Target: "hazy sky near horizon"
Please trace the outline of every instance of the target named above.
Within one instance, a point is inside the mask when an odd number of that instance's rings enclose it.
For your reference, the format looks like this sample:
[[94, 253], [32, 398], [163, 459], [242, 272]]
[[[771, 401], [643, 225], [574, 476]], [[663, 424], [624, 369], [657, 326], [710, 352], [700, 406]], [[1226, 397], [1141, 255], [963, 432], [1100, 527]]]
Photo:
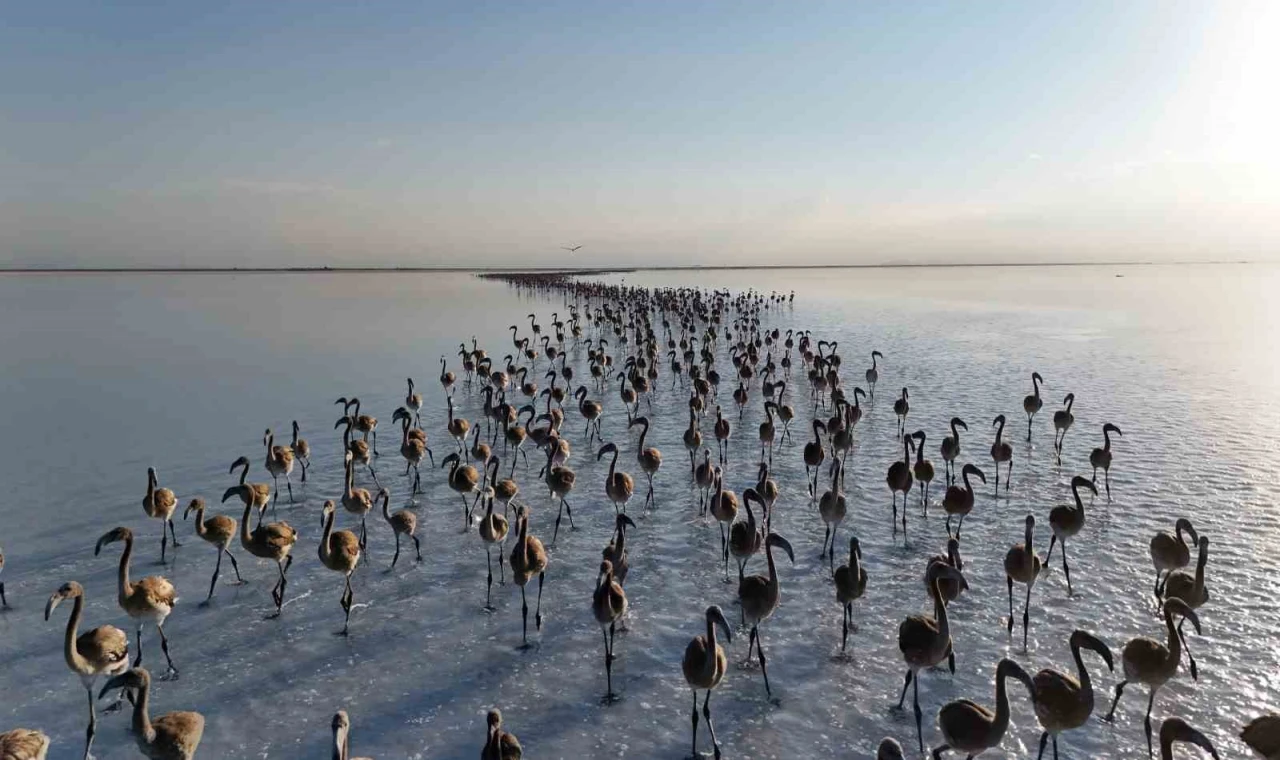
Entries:
[[1280, 2], [829, 3], [629, 2], [113, 3], [69, 2], [11, 4], [0, 33], [0, 266], [569, 265], [865, 263], [1099, 260], [1280, 259]]

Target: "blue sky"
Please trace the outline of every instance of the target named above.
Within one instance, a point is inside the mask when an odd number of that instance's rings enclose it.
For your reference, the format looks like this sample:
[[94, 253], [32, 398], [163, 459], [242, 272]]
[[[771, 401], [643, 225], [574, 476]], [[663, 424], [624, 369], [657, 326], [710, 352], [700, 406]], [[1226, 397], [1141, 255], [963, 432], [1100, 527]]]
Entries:
[[[9, 8], [0, 43], [0, 265], [421, 265], [815, 263], [1270, 259], [1280, 247], [1280, 106], [1270, 89], [1280, 73], [1280, 4], [1131, 2], [1011, 3], [342, 3], [112, 4], [71, 1]], [[572, 257], [558, 246], [584, 243]]]

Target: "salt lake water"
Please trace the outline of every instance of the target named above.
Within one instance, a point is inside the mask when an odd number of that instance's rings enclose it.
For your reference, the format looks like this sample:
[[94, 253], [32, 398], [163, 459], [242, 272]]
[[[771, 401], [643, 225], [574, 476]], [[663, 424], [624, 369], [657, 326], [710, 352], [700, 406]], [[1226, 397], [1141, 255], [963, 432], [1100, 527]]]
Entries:
[[[0, 463], [0, 544], [10, 609], [0, 614], [0, 728], [37, 727], [53, 736], [52, 758], [78, 757], [86, 718], [84, 691], [62, 661], [64, 610], [45, 623], [43, 605], [60, 583], [76, 579], [87, 589], [85, 624], [134, 628], [114, 600], [118, 546], [93, 556], [97, 536], [119, 524], [138, 534], [133, 575], [164, 574], [182, 597], [166, 628], [181, 678], [155, 684], [151, 711], [198, 710], [208, 719], [200, 757], [229, 758], [326, 757], [333, 711], [345, 707], [353, 719], [352, 753], [382, 758], [474, 758], [485, 741], [485, 710], [498, 705], [532, 758], [679, 757], [689, 752], [689, 693], [679, 670], [685, 644], [704, 629], [702, 611], [716, 602], [736, 624], [735, 585], [722, 582], [717, 526], [700, 523], [681, 438], [687, 389], [672, 386], [665, 364], [653, 395], [649, 444], [665, 453], [652, 511], [632, 500], [629, 632], [617, 637], [616, 704], [604, 705], [603, 650], [590, 605], [601, 548], [609, 541], [614, 515], [576, 410], [567, 404], [565, 428], [573, 446], [575, 532], [562, 531], [547, 573], [542, 630], [521, 650], [519, 591], [512, 583], [494, 588], [496, 612], [484, 612], [485, 550], [475, 531], [461, 533], [461, 508], [442, 471], [425, 468], [418, 510], [425, 563], [406, 561], [387, 574], [394, 539], [385, 523], [371, 515], [369, 564], [356, 573], [351, 637], [340, 637], [342, 580], [316, 559], [321, 503], [343, 491], [338, 397], [356, 395], [381, 422], [379, 476], [400, 508], [410, 494], [391, 417], [412, 376], [426, 397], [422, 420], [438, 462], [450, 450], [439, 358], [461, 376], [457, 348], [474, 337], [496, 360], [513, 350], [509, 326], [568, 317], [562, 297], [532, 297], [465, 273], [0, 275], [0, 401], [11, 427]], [[1188, 635], [1200, 680], [1183, 671], [1158, 694], [1153, 718], [1181, 716], [1210, 736], [1224, 758], [1248, 756], [1237, 730], [1257, 713], [1280, 706], [1280, 614], [1275, 599], [1280, 536], [1279, 268], [1224, 266], [958, 268], [637, 272], [603, 277], [631, 285], [796, 291], [794, 306], [765, 311], [762, 324], [838, 342], [845, 385], [859, 385], [873, 349], [883, 351], [878, 392], [856, 430], [846, 487], [851, 513], [839, 530], [838, 563], [851, 530], [859, 536], [870, 584], [855, 607], [850, 659], [839, 659], [840, 609], [819, 549], [824, 528], [806, 493], [801, 452], [813, 410], [802, 372], [789, 385], [794, 440], [776, 446], [773, 475], [783, 487], [773, 526], [796, 546], [796, 562], [779, 564], [782, 606], [761, 628], [777, 705], [768, 701], [758, 668], [741, 668], [748, 637], [740, 630], [729, 647], [730, 669], [711, 700], [717, 731], [728, 758], [869, 757], [885, 735], [916, 747], [912, 713], [894, 711], [904, 670], [895, 635], [903, 617], [930, 609], [921, 579], [926, 560], [947, 542], [940, 507], [921, 517], [913, 488], [906, 538], [892, 530], [885, 470], [901, 452], [891, 403], [901, 387], [910, 388], [909, 430], [926, 430], [932, 460], [952, 415], [969, 422], [962, 457], [993, 473], [991, 419], [1006, 413], [1015, 456], [1011, 491], [982, 490], [964, 529], [965, 572], [972, 589], [950, 607], [958, 670], [922, 674], [926, 746], [942, 743], [933, 719], [942, 703], [961, 697], [992, 705], [996, 662], [1010, 656], [1032, 672], [1051, 665], [1074, 673], [1067, 637], [1081, 627], [1107, 641], [1118, 659], [1116, 674], [1086, 653], [1099, 704], [1087, 726], [1060, 738], [1063, 757], [1144, 757], [1145, 686], [1129, 686], [1113, 726], [1103, 722], [1126, 640], [1165, 634], [1153, 601], [1148, 539], [1186, 515], [1211, 542], [1203, 636]], [[311, 477], [278, 512], [300, 532], [283, 616], [264, 621], [276, 568], [232, 545], [248, 584], [232, 587], [227, 565], [214, 604], [201, 608], [216, 554], [179, 520], [181, 547], [167, 566], [158, 566], [160, 525], [140, 508], [150, 465], [184, 505], [197, 495], [216, 505], [238, 455], [250, 457], [254, 481], [265, 481], [263, 429], [286, 437], [294, 419], [313, 448]], [[1069, 598], [1058, 561], [1034, 588], [1029, 648], [1005, 632], [1007, 600], [1002, 560], [1030, 513], [1039, 519], [1038, 548], [1046, 551], [1048, 510], [1070, 500], [1070, 477], [1085, 474], [1105, 421], [1124, 430], [1113, 442], [1112, 498], [1088, 501], [1086, 528], [1068, 544], [1075, 595]], [[739, 492], [756, 481], [755, 428], [764, 416], [757, 386], [741, 423], [724, 384], [720, 399], [735, 427], [725, 486]], [[1011, 681], [1012, 723], [994, 758], [1034, 755], [1041, 732], [1024, 689]], [[537, 534], [549, 542], [555, 512], [529, 458], [515, 470]], [[615, 380], [603, 393], [605, 438], [619, 443], [624, 467], [642, 480]], [[100, 716], [95, 755], [107, 759], [137, 756], [125, 715]], [[1051, 415], [1067, 392], [1077, 397], [1060, 467], [1053, 459]], [[1021, 404], [1035, 370], [1044, 376], [1045, 407], [1027, 444]], [[459, 414], [480, 422], [481, 395], [459, 384]], [[144, 632], [145, 663], [158, 672], [163, 661], [153, 629]], [[585, 378], [587, 348], [569, 344], [569, 363]], [[721, 341], [718, 365], [728, 375], [728, 344]], [[216, 510], [240, 518], [235, 500]]]

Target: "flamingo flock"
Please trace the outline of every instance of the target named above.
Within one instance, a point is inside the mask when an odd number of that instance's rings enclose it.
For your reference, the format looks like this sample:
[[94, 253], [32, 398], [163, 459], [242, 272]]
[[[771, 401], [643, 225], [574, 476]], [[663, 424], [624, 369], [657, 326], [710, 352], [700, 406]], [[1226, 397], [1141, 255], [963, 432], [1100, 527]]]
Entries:
[[[251, 457], [235, 457], [221, 502], [239, 498], [240, 516], [215, 514], [202, 496], [190, 494], [183, 516], [216, 554], [204, 604], [215, 601], [224, 555], [243, 584], [235, 547], [276, 564], [267, 619], [285, 618], [290, 570], [299, 544], [311, 545], [336, 590], [344, 637], [360, 636], [365, 622], [352, 614], [373, 544], [394, 545], [387, 573], [412, 542], [412, 565], [431, 562], [430, 544], [444, 534], [444, 503], [419, 503], [424, 475], [437, 478], [462, 503], [461, 541], [474, 530], [486, 555], [485, 611], [495, 612], [493, 564], [521, 590], [521, 631], [508, 642], [537, 656], [528, 621], [533, 594], [533, 638], [544, 628], [543, 598], [550, 575], [553, 607], [587, 606], [603, 640], [603, 704], [626, 698], [616, 687], [615, 664], [626, 656], [627, 618], [649, 613], [630, 604], [629, 591], [643, 594], [645, 581], [628, 571], [655, 541], [644, 520], [653, 510], [683, 510], [690, 531], [709, 531], [707, 557], [693, 557], [736, 588], [731, 617], [708, 597], [680, 659], [680, 672], [692, 694], [690, 751], [697, 758], [702, 725], [716, 759], [727, 753], [712, 719], [711, 694], [730, 677], [730, 659], [759, 674], [765, 702], [780, 706], [765, 650], [789, 645], [772, 637], [770, 621], [792, 614], [782, 588], [806, 567], [773, 519], [779, 509], [811, 511], [803, 520], [823, 537], [819, 568], [840, 611], [839, 657], [851, 662], [861, 629], [898, 623], [897, 644], [905, 673], [895, 708], [904, 714], [909, 689], [917, 751], [938, 759], [954, 752], [970, 758], [1000, 747], [1010, 729], [1011, 701], [1026, 699], [1040, 724], [1038, 757], [1044, 757], [1094, 716], [1095, 684], [1081, 653], [1090, 652], [1113, 672], [1116, 654], [1095, 631], [1076, 629], [1065, 636], [1075, 672], [1001, 658], [994, 668], [994, 696], [955, 700], [930, 708], [938, 730], [928, 749], [920, 689], [961, 668], [986, 671], [956, 651], [952, 627], [972, 623], [949, 612], [968, 595], [999, 593], [972, 585], [964, 563], [996, 560], [997, 549], [964, 544], [964, 520], [985, 520], [975, 497], [991, 471], [995, 497], [1011, 505], [1015, 451], [1002, 413], [992, 419], [989, 464], [961, 415], [939, 432], [943, 495], [935, 504], [930, 492], [937, 471], [928, 456], [929, 430], [910, 431], [930, 401], [904, 385], [892, 404], [901, 456], [884, 463], [884, 485], [853, 484], [849, 459], [859, 457], [860, 421], [874, 412], [875, 384], [899, 371], [892, 356], [870, 349], [864, 387], [851, 383], [853, 357], [836, 341], [766, 323], [790, 312], [795, 294], [625, 287], [562, 274], [490, 274], [530, 298], [563, 305], [543, 327], [536, 312], [510, 327], [511, 346], [489, 354], [474, 337], [459, 343], [457, 374], [441, 356], [439, 382], [446, 423], [427, 431], [422, 414], [435, 403], [409, 377], [406, 396], [389, 416], [401, 435], [399, 449], [378, 450], [378, 421], [357, 396], [340, 396], [342, 437], [331, 442], [342, 465], [342, 487], [312, 513], [320, 532], [300, 531], [278, 517], [283, 477], [288, 509], [305, 510], [314, 455], [326, 446], [305, 441], [295, 420], [288, 444], [265, 429], [261, 462], [272, 482], [251, 482]], [[134, 579], [135, 530], [121, 525], [101, 534], [93, 553], [119, 543], [116, 603], [135, 628], [133, 660], [126, 631], [106, 624], [81, 633], [86, 588], [75, 580], [51, 579], [44, 620], [65, 600], [73, 603], [62, 642], [66, 663], [88, 695], [89, 715], [82, 756], [90, 758], [98, 726], [98, 701], [114, 694], [109, 713], [130, 702], [132, 731], [140, 754], [153, 758], [194, 758], [205, 730], [206, 715], [182, 711], [151, 717], [151, 694], [199, 676], [176, 667], [164, 623], [182, 612], [177, 588], [161, 574]], [[1186, 516], [1150, 540], [1157, 620], [1165, 625], [1163, 638], [1134, 637], [1119, 650], [1121, 672], [1106, 721], [1114, 720], [1127, 687], [1144, 686], [1148, 696], [1143, 730], [1149, 754], [1172, 758], [1177, 744], [1196, 746], [1217, 758], [1212, 740], [1177, 716], [1151, 722], [1158, 691], [1181, 675], [1184, 658], [1193, 683], [1200, 675], [1187, 638], [1204, 630], [1198, 611], [1212, 608], [1208, 573], [1209, 541]], [[1021, 597], [1021, 652], [1026, 653], [1036, 585], [1044, 583], [1059, 543], [1067, 603], [1075, 597], [1067, 556], [1090, 552], [1081, 531], [1112, 496], [1111, 469], [1125, 466], [1122, 430], [1108, 421], [1089, 457], [1091, 475], [1069, 473], [1071, 501], [1055, 507], [1027, 503], [1023, 534], [1013, 537], [1003, 558], [1009, 612], [1001, 632], [1015, 648], [1015, 585]], [[926, 521], [930, 505], [946, 513], [947, 549], [920, 567], [925, 593], [897, 620], [869, 620], [857, 608], [884, 563], [859, 538], [888, 515], [891, 536], [907, 541], [909, 512]], [[162, 565], [181, 547], [175, 529], [178, 495], [147, 468], [143, 515], [160, 523]], [[581, 521], [612, 526], [610, 540], [590, 568], [557, 557], [557, 542], [576, 540], [573, 498]], [[482, 759], [522, 758], [524, 750], [496, 708], [487, 711]], [[0, 734], [0, 758], [45, 758], [51, 742], [41, 731], [19, 728]], [[1262, 714], [1243, 726], [1242, 739], [1262, 757], [1280, 757], [1280, 717]], [[1076, 397], [1069, 393], [1052, 416], [1054, 467], [1059, 467]], [[1032, 393], [1022, 398], [1029, 447], [1035, 441], [1046, 379], [1032, 372]], [[333, 758], [350, 758], [353, 718], [341, 708], [331, 718]], [[378, 476], [379, 458], [401, 456], [406, 507], [390, 508], [396, 474]], [[143, 631], [154, 626], [166, 667], [156, 679], [143, 665]], [[569, 466], [576, 445], [608, 471], [602, 482], [588, 482]], [[553, 587], [569, 575], [595, 578], [589, 599], [564, 600]], [[805, 465], [805, 488], [775, 478], [775, 457]], [[655, 481], [687, 485], [687, 503], [667, 503], [657, 497]], [[655, 441], [657, 419], [679, 420], [681, 440]], [[907, 757], [903, 742], [888, 736], [877, 747], [878, 758]], [[683, 446], [690, 466], [665, 460], [659, 445]], [[428, 436], [454, 442], [437, 467]], [[889, 488], [890, 510], [863, 497], [866, 490]], [[745, 423], [744, 408], [757, 403], [764, 418], [755, 429]], [[744, 466], [756, 474], [735, 492], [731, 472]], [[302, 507], [295, 502], [294, 465], [301, 468]], [[1047, 553], [1038, 553], [1036, 526], [1049, 533]], [[813, 437], [792, 443], [793, 421]], [[207, 704], [208, 720], [218, 721], [217, 704]]]

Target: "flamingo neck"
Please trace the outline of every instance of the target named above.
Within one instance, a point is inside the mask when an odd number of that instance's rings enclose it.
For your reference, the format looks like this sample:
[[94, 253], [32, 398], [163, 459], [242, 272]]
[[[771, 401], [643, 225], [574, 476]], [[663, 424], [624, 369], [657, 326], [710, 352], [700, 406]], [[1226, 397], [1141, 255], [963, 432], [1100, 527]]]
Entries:
[[1173, 616], [1172, 612], [1166, 612], [1165, 618], [1168, 640], [1168, 656], [1166, 660], [1167, 665], [1171, 664], [1173, 669], [1177, 668], [1180, 662], [1181, 656], [1181, 638], [1173, 621]]
[[202, 506], [195, 510], [196, 517], [195, 526], [195, 530], [198, 536], [205, 538], [207, 534], [207, 527], [204, 522], [204, 507]]
[[997, 676], [996, 691], [996, 711], [994, 720], [990, 727], [989, 738], [998, 740], [1007, 730], [1010, 718], [1010, 708], [1006, 685], [1007, 677], [1002, 673]]
[[1091, 678], [1084, 664], [1079, 646], [1072, 646], [1072, 652], [1077, 668], [1078, 679], [1081, 686], [1081, 691], [1082, 697], [1092, 703], [1093, 696]]
[[774, 557], [772, 552], [774, 547], [766, 541], [766, 554], [769, 577], [769, 586], [776, 589], [779, 584]]
[[332, 534], [332, 529], [336, 514], [336, 510], [330, 510], [326, 517], [323, 531], [319, 547], [319, 555], [322, 562], [327, 565], [332, 557], [332, 548], [330, 543]]
[[950, 640], [949, 625], [949, 619], [944, 598], [941, 588], [941, 577], [936, 579], [932, 589], [935, 609], [934, 614], [935, 619], [938, 623], [939, 636], [945, 640]]
[[129, 573], [132, 552], [133, 550], [133, 539], [130, 537], [125, 539], [125, 546], [121, 556], [118, 571], [118, 595], [122, 603], [128, 595], [131, 588]]
[[92, 672], [92, 667], [79, 652], [76, 644], [78, 628], [82, 618], [83, 608], [83, 595], [77, 595], [74, 600], [73, 608], [67, 624], [64, 645], [64, 654], [65, 660], [69, 667], [78, 673], [87, 674]]
[[138, 692], [132, 718], [133, 729], [138, 736], [143, 738], [147, 744], [151, 744], [155, 741], [156, 735], [149, 716], [149, 698], [150, 684], [146, 683]]
[[346, 760], [346, 729], [339, 728], [334, 731], [333, 743], [332, 760]]

